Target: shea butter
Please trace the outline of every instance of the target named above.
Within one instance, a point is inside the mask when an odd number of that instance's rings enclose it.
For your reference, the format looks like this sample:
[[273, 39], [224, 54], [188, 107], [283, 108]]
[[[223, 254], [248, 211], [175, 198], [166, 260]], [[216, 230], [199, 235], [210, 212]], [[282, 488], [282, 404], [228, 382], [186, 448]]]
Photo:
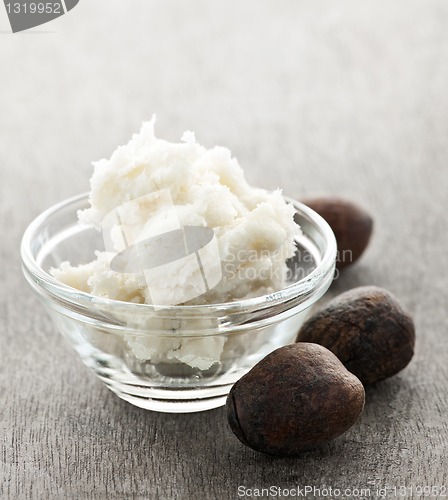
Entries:
[[[55, 278], [70, 286], [99, 297], [134, 303], [158, 306], [215, 304], [253, 297], [280, 290], [285, 284], [287, 269], [286, 261], [296, 253], [295, 238], [301, 230], [294, 220], [294, 208], [284, 200], [279, 190], [270, 192], [249, 185], [238, 162], [225, 147], [205, 148], [197, 142], [192, 132], [185, 132], [180, 143], [173, 143], [155, 137], [153, 117], [126, 145], [117, 148], [110, 158], [96, 162], [91, 180], [90, 207], [78, 213], [79, 222], [94, 227], [103, 233], [105, 246], [96, 250], [96, 260], [76, 266], [64, 262], [52, 271]], [[163, 363], [179, 363], [206, 370], [219, 360], [225, 351], [225, 339], [217, 337], [191, 339], [147, 338], [127, 338], [128, 347], [137, 359]], [[185, 246], [185, 255], [176, 255], [174, 246], [169, 244], [176, 235]], [[193, 244], [187, 240], [190, 234], [197, 235]], [[182, 330], [182, 322], [178, 322], [177, 336]], [[137, 260], [146, 263], [138, 269]], [[208, 228], [201, 232], [196, 228]]]

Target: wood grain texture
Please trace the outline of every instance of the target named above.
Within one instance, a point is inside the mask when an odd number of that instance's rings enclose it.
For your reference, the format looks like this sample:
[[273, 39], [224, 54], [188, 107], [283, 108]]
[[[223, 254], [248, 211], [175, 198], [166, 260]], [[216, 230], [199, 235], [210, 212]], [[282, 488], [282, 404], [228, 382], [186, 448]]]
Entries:
[[[0, 84], [0, 260], [0, 499], [77, 499], [234, 499], [239, 487], [298, 486], [366, 487], [370, 485], [448, 485], [448, 325], [447, 258], [448, 236], [448, 4], [443, 0], [381, 2], [348, 0], [339, 2], [203, 0], [126, 2], [101, 0], [81, 2], [73, 11], [47, 26], [55, 33], [11, 35], [0, 34], [1, 79]], [[109, 155], [118, 143], [122, 143], [154, 112], [159, 113], [158, 134], [173, 141], [190, 128], [205, 145], [226, 144], [240, 160], [251, 182], [268, 188], [283, 187], [286, 195], [297, 197], [319, 193], [333, 193], [356, 200], [374, 214], [376, 226], [372, 244], [360, 262], [334, 282], [329, 297], [357, 285], [377, 285], [389, 289], [412, 311], [416, 323], [417, 341], [415, 360], [400, 375], [367, 389], [367, 405], [358, 425], [329, 445], [294, 459], [275, 459], [246, 449], [230, 432], [223, 409], [191, 415], [165, 415], [140, 410], [118, 399], [84, 368], [59, 335], [27, 287], [20, 270], [19, 240], [28, 222], [49, 205], [87, 189], [91, 160]], [[0, 13], [0, 30], [7, 30], [6, 17]]]

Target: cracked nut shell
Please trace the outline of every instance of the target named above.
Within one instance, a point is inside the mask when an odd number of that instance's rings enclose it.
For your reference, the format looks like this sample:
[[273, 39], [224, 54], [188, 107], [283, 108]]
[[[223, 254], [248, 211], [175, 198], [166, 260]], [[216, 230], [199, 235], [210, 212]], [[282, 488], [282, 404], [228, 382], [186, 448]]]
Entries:
[[336, 238], [338, 249], [338, 258], [336, 264], [337, 269], [341, 269], [350, 265], [357, 261], [362, 255], [368, 244], [372, 233], [373, 225], [373, 219], [363, 208], [349, 201], [340, 198], [328, 196], [324, 197], [310, 198], [303, 200], [303, 203], [310, 207], [325, 219], [333, 230]]
[[355, 288], [336, 297], [304, 323], [298, 335], [297, 341], [318, 343], [330, 350], [338, 357], [348, 370], [357, 376], [363, 384], [371, 384], [392, 376], [407, 366], [414, 354], [415, 332], [413, 320], [391, 293], [381, 288], [371, 286]]
[[343, 366], [336, 356], [322, 346], [309, 343], [298, 343], [279, 348], [268, 355], [257, 364], [232, 387], [226, 402], [227, 416], [231, 429], [242, 443], [258, 451], [277, 456], [291, 456], [325, 443], [347, 431], [355, 423], [362, 411], [365, 399], [364, 389], [360, 381]]

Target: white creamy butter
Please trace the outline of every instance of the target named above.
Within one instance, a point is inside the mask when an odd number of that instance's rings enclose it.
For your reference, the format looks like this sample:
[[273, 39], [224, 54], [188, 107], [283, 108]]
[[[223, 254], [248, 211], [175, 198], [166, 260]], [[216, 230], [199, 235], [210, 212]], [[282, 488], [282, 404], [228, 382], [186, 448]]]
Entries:
[[[96, 162], [91, 180], [90, 207], [78, 214], [80, 222], [104, 230], [104, 220], [108, 221], [110, 244], [106, 251], [98, 249], [95, 261], [75, 267], [66, 262], [51, 271], [56, 279], [70, 286], [98, 296], [136, 303], [154, 303], [153, 297], [167, 297], [172, 305], [189, 305], [219, 303], [257, 296], [283, 288], [287, 269], [285, 261], [295, 253], [295, 237], [300, 230], [293, 219], [294, 207], [283, 200], [280, 191], [269, 192], [249, 186], [240, 166], [227, 148], [219, 147], [207, 149], [197, 143], [192, 132], [185, 132], [180, 143], [171, 143], [154, 137], [154, 117], [125, 145], [118, 148], [109, 159]], [[141, 241], [154, 241], [154, 235], [161, 235], [187, 226], [212, 228], [216, 250], [208, 254], [200, 251], [161, 267], [156, 266], [148, 272], [121, 272], [111, 267], [111, 261], [125, 246]], [[210, 338], [180, 341], [159, 338], [157, 342], [137, 337], [128, 343], [133, 353], [138, 359], [164, 362], [179, 362], [205, 370], [219, 360], [224, 347], [224, 341]], [[203, 289], [204, 268], [211, 269], [218, 278]], [[119, 213], [119, 224], [110, 223], [110, 214]], [[197, 256], [202, 258], [201, 266], [197, 265]], [[120, 224], [128, 224], [124, 231]]]

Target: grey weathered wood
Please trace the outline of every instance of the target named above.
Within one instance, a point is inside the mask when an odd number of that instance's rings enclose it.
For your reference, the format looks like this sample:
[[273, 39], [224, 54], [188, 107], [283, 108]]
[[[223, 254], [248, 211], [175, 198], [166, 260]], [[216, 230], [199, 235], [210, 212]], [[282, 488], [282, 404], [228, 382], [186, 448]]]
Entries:
[[[448, 388], [447, 252], [448, 242], [448, 4], [443, 0], [379, 2], [228, 1], [114, 2], [101, 0], [81, 2], [70, 14], [37, 31], [51, 30], [55, 33], [11, 35], [0, 34], [1, 75], [0, 86], [0, 223], [3, 233], [0, 246], [0, 498], [66, 498], [73, 499], [136, 498], [237, 498], [237, 487], [299, 486], [366, 487], [370, 484], [447, 486]], [[21, 234], [29, 221], [48, 205], [89, 188], [90, 160], [108, 155], [116, 145], [125, 141], [153, 111], [159, 113], [159, 135], [174, 140], [186, 129], [193, 129], [202, 143], [228, 145], [246, 169], [249, 181], [269, 188], [282, 187], [287, 195], [297, 197], [315, 192], [335, 192], [361, 202], [375, 215], [376, 226], [373, 242], [362, 261], [334, 283], [331, 295], [362, 283], [388, 287], [414, 313], [418, 337], [416, 357], [403, 374], [368, 389], [366, 410], [354, 429], [327, 446], [294, 459], [276, 459], [258, 454], [240, 444], [227, 427], [224, 409], [191, 415], [164, 415], [137, 409], [118, 399], [88, 372], [60, 337], [21, 277], [18, 247]], [[7, 30], [6, 17], [1, 13], [0, 30]]]

